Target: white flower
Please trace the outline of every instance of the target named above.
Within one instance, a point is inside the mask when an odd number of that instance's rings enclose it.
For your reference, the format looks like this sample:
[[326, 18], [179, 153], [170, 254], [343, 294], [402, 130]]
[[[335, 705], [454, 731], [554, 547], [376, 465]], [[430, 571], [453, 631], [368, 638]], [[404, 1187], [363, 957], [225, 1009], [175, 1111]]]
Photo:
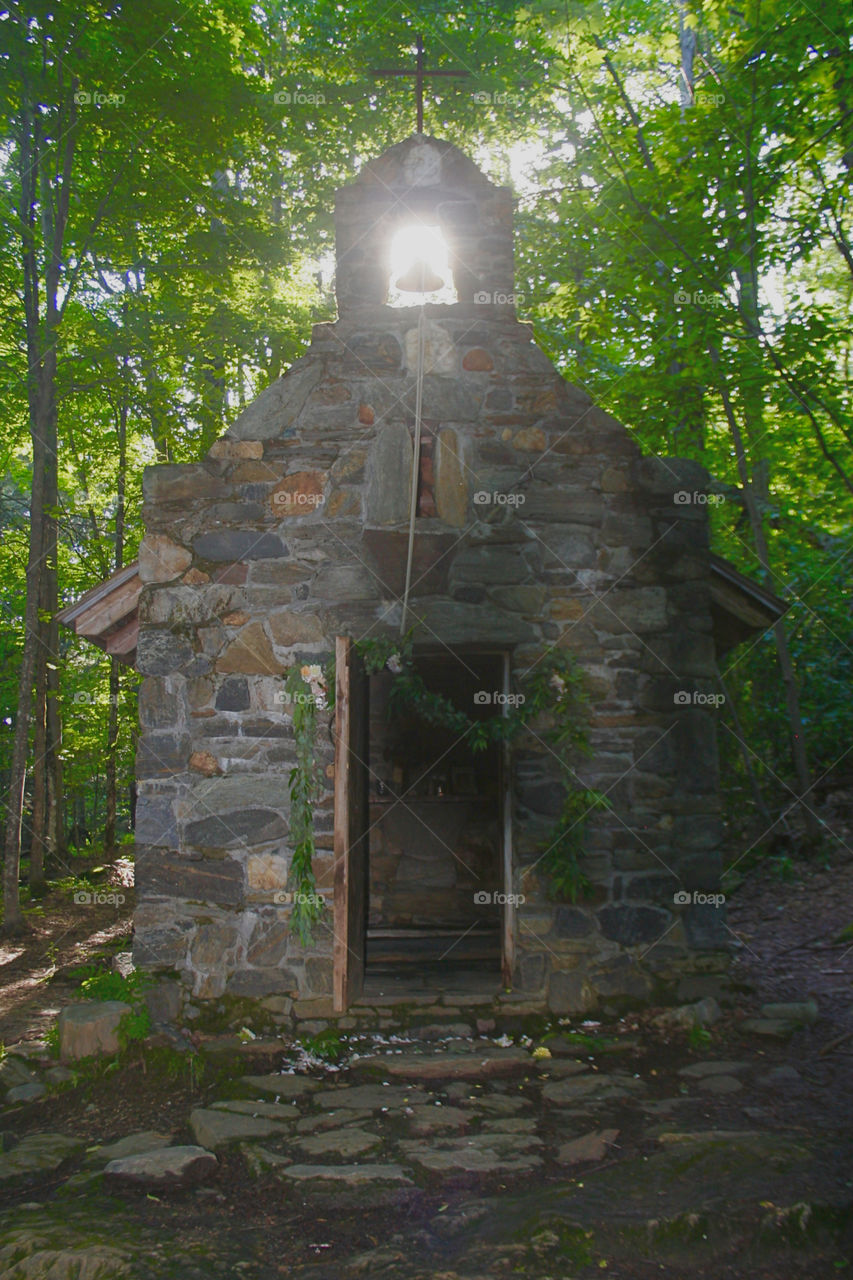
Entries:
[[564, 693], [566, 689], [566, 684], [564, 679], [556, 672], [551, 675], [548, 685], [560, 694]]
[[401, 657], [399, 654], [395, 653], [390, 656], [386, 663], [386, 667], [394, 674], [400, 674], [403, 670], [403, 665]]

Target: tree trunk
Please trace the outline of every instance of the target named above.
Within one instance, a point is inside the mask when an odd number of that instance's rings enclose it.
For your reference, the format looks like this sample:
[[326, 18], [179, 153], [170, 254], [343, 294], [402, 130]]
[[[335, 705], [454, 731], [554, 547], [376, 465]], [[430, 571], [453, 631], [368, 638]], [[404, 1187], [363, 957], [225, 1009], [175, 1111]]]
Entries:
[[[807, 836], [810, 842], [816, 842], [820, 835], [820, 822], [806, 799], [813, 785], [811, 777], [800, 709], [798, 687], [784, 621], [780, 620], [773, 628], [778, 663], [783, 684], [788, 715], [792, 757], [799, 794], [794, 797], [802, 809]], [[751, 526], [757, 554], [769, 588], [776, 590], [775, 579], [771, 568], [760, 508], [756, 498], [747, 463], [743, 437], [731, 401], [727, 384], [721, 368], [719, 353], [711, 346], [709, 352], [718, 372], [720, 393], [724, 410], [734, 441], [737, 464], [747, 512]]]

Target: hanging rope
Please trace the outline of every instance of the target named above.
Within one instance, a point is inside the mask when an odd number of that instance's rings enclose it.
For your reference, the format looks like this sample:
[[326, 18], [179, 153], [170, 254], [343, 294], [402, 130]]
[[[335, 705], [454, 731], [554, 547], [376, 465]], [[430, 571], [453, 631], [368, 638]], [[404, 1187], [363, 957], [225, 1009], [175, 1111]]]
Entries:
[[420, 475], [421, 421], [423, 390], [424, 362], [424, 337], [425, 303], [421, 302], [418, 324], [414, 438], [414, 445], [410, 510], [405, 584], [401, 619], [400, 634], [405, 635], [413, 559], [413, 550]]

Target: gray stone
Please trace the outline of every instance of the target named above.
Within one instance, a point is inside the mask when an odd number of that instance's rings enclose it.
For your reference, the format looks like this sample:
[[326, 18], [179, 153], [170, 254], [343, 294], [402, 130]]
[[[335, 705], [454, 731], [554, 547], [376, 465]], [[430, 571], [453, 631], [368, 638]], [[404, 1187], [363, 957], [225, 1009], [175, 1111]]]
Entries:
[[614, 1145], [619, 1135], [619, 1129], [605, 1129], [598, 1131], [592, 1131], [566, 1143], [561, 1145], [558, 1150], [557, 1157], [558, 1162], [565, 1165], [571, 1165], [593, 1161], [598, 1161], [604, 1158], [608, 1153], [609, 1148]]
[[283, 1098], [291, 1099], [303, 1097], [315, 1091], [319, 1086], [319, 1081], [307, 1076], [297, 1075], [268, 1074], [243, 1076], [240, 1081], [253, 1091]]
[[489, 1174], [495, 1173], [528, 1172], [541, 1167], [542, 1161], [536, 1151], [543, 1145], [537, 1137], [512, 1134], [489, 1133], [457, 1138], [434, 1139], [428, 1143], [417, 1140], [403, 1140], [399, 1145], [407, 1161], [433, 1173], [454, 1173], [463, 1172]]
[[808, 1000], [803, 1002], [775, 1003], [768, 1003], [761, 1006], [760, 1014], [762, 1018], [786, 1020], [798, 1024], [812, 1024], [818, 1020], [819, 1015], [818, 1006], [814, 1000]]
[[8, 1052], [0, 1061], [0, 1087], [8, 1089], [37, 1082], [36, 1077], [32, 1071], [20, 1057]]
[[245, 679], [235, 677], [226, 679], [216, 695], [215, 708], [221, 711], [239, 711], [248, 710], [250, 702], [248, 683]]
[[[380, 1085], [360, 1085], [321, 1089], [315, 1096], [317, 1103], [325, 1107], [368, 1109], [372, 1111], [383, 1110], [399, 1111], [408, 1105], [424, 1100], [424, 1092], [415, 1085], [408, 1087], [397, 1085], [386, 1086]], [[361, 1059], [357, 1065], [363, 1065]], [[388, 1060], [375, 1060], [385, 1062]]]
[[339, 1129], [345, 1124], [360, 1123], [371, 1118], [373, 1111], [363, 1108], [346, 1109], [326, 1111], [307, 1115], [298, 1120], [295, 1126], [296, 1133], [315, 1133], [331, 1129]]
[[217, 1172], [218, 1160], [212, 1153], [199, 1146], [190, 1145], [161, 1148], [110, 1160], [103, 1172], [106, 1184], [149, 1186], [163, 1189], [195, 1185], [208, 1180]]
[[625, 946], [632, 946], [643, 943], [651, 943], [663, 935], [671, 924], [671, 914], [667, 911], [645, 906], [634, 907], [609, 905], [603, 908], [597, 913], [603, 935]]
[[121, 1018], [131, 1011], [131, 1005], [121, 1001], [85, 1002], [62, 1009], [58, 1019], [60, 1057], [63, 1061], [76, 1060], [99, 1054], [115, 1054], [119, 1051], [118, 1026]]
[[295, 362], [288, 371], [262, 391], [229, 427], [226, 436], [233, 440], [268, 440], [283, 436], [294, 423], [302, 410], [308, 397], [323, 375], [323, 363], [314, 359], [303, 359]]
[[348, 1186], [356, 1186], [376, 1183], [389, 1182], [401, 1184], [410, 1184], [411, 1180], [400, 1165], [392, 1163], [381, 1164], [329, 1165], [294, 1164], [281, 1170], [281, 1176], [299, 1182], [312, 1181], [336, 1183]]
[[412, 1053], [395, 1054], [389, 1057], [360, 1059], [357, 1064], [359, 1071], [379, 1069], [386, 1075], [416, 1080], [448, 1079], [453, 1080], [478, 1080], [489, 1077], [514, 1074], [532, 1067], [531, 1055], [525, 1049], [493, 1047], [482, 1052], [449, 1055], [440, 1053], [419, 1055]]
[[717, 1061], [705, 1061], [691, 1064], [679, 1070], [678, 1075], [689, 1079], [693, 1078], [698, 1079], [719, 1075], [732, 1075], [749, 1069], [750, 1063], [721, 1060]]
[[699, 1087], [707, 1092], [715, 1094], [729, 1094], [741, 1091], [743, 1086], [734, 1076], [714, 1075], [699, 1080]]
[[276, 534], [233, 529], [226, 529], [199, 535], [193, 540], [193, 547], [198, 556], [205, 560], [221, 562], [283, 558], [289, 554], [288, 548]]
[[420, 1136], [427, 1136], [431, 1134], [464, 1129], [469, 1126], [472, 1118], [470, 1112], [457, 1107], [428, 1105], [421, 1104], [407, 1109], [410, 1131]]
[[549, 981], [548, 1007], [556, 1014], [568, 1014], [588, 1011], [594, 1006], [595, 998], [583, 975], [577, 972], [553, 972]]
[[197, 1143], [204, 1148], [214, 1150], [238, 1141], [255, 1138], [263, 1138], [282, 1133], [283, 1125], [268, 1118], [256, 1117], [210, 1108], [201, 1108], [193, 1111], [190, 1116], [189, 1124]]
[[247, 808], [222, 815], [218, 814], [209, 816], [187, 823], [185, 829], [185, 839], [187, 844], [197, 848], [226, 848], [248, 844], [262, 844], [280, 839], [287, 834], [287, 824], [280, 814], [267, 809]]
[[192, 647], [187, 638], [167, 630], [142, 626], [140, 628], [137, 647], [136, 666], [143, 675], [163, 675], [178, 671], [188, 666], [192, 661], [194, 656]]
[[569, 1078], [547, 1083], [542, 1087], [542, 1096], [546, 1101], [556, 1104], [570, 1104], [590, 1099], [601, 1100], [609, 1100], [645, 1092], [646, 1087], [643, 1081], [630, 1076], [597, 1074]]
[[299, 1117], [299, 1112], [294, 1102], [282, 1103], [241, 1099], [235, 1099], [212, 1103], [213, 1109], [227, 1112], [235, 1115], [250, 1116], [261, 1119], [274, 1121], [281, 1124], [292, 1125]]
[[329, 1130], [299, 1139], [297, 1144], [300, 1150], [310, 1157], [338, 1156], [345, 1159], [359, 1156], [381, 1145], [381, 1139], [376, 1135], [369, 1134], [358, 1128], [339, 1128]]
[[137, 746], [136, 759], [136, 776], [139, 780], [166, 776], [185, 771], [187, 767], [191, 748], [191, 741], [189, 735], [184, 733], [155, 733], [147, 732], [141, 738]]
[[174, 852], [164, 853], [147, 847], [137, 851], [137, 889], [145, 895], [156, 895], [168, 898], [180, 898], [226, 906], [237, 906], [242, 903], [244, 888], [243, 868], [232, 858], [205, 858], [189, 859]]
[[[478, 1096], [460, 1097], [459, 1102], [460, 1107], [474, 1109], [484, 1115], [502, 1117], [514, 1116], [520, 1111], [529, 1108], [533, 1105], [529, 1099], [520, 1094], [507, 1095], [491, 1094], [483, 1094]], [[451, 1093], [449, 1088], [446, 1092]]]
[[413, 447], [408, 428], [400, 423], [387, 423], [379, 429], [368, 457], [367, 471], [366, 519], [368, 524], [384, 526], [404, 523], [408, 518], [412, 483]]
[[554, 931], [557, 937], [574, 939], [588, 936], [595, 928], [594, 920], [590, 912], [574, 906], [559, 905], [556, 909], [554, 916]]
[[25, 1136], [11, 1151], [0, 1153], [0, 1180], [13, 1179], [56, 1170], [64, 1161], [80, 1153], [86, 1143], [81, 1139], [51, 1132]]
[[16, 1086], [10, 1089], [6, 1096], [6, 1102], [9, 1104], [34, 1101], [44, 1096], [47, 1091], [45, 1085], [36, 1082]]
[[182, 502], [202, 500], [222, 495], [222, 481], [202, 464], [160, 464], [146, 467], [143, 472], [143, 496], [146, 503], [155, 504], [171, 502]]
[[103, 1163], [152, 1152], [160, 1148], [170, 1146], [173, 1136], [155, 1131], [141, 1131], [130, 1134], [123, 1138], [87, 1151], [87, 1163]]

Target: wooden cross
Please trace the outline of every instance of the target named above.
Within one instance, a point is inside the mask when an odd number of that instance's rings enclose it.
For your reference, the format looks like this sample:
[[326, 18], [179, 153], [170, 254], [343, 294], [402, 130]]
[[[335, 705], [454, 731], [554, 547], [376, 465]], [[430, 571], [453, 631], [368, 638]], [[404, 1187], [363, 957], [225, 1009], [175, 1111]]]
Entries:
[[423, 134], [423, 91], [425, 79], [433, 77], [467, 77], [469, 73], [465, 71], [451, 70], [425, 70], [424, 65], [422, 37], [419, 33], [416, 37], [416, 66], [414, 70], [404, 69], [371, 69], [371, 74], [378, 76], [396, 77], [415, 76], [417, 119], [417, 134]]

